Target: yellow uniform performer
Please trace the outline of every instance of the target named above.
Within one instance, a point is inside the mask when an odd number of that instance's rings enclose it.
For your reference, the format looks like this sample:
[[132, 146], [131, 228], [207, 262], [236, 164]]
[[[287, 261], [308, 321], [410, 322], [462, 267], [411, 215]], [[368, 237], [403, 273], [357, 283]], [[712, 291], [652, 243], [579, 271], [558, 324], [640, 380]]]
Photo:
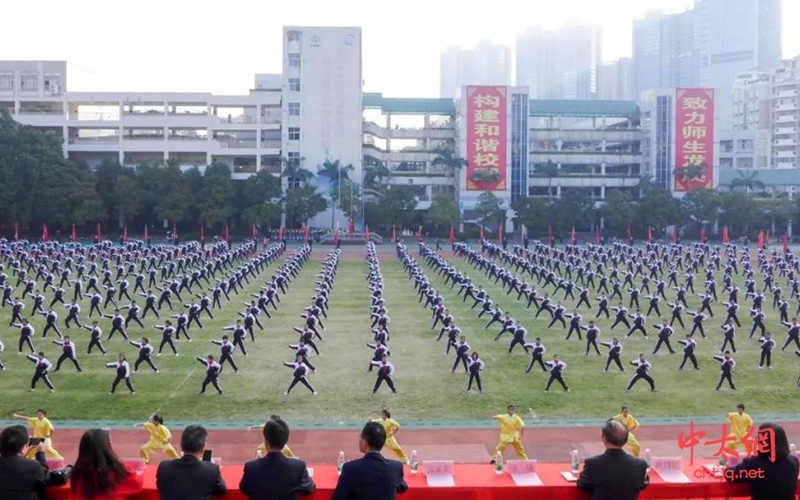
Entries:
[[504, 415], [497, 415], [493, 418], [500, 424], [500, 441], [497, 446], [493, 455], [492, 459], [496, 460], [498, 453], [504, 452], [509, 444], [513, 446], [519, 458], [526, 461], [528, 458], [524, 450], [521, 439], [520, 430], [524, 428], [524, 423], [518, 415], [502, 414]]
[[[263, 458], [267, 453], [266, 447], [263, 441], [257, 446], [256, 453], [256, 457], [262, 456]], [[295, 455], [287, 444], [282, 450], [284, 456], [288, 458], [294, 458]], [[259, 426], [259, 430], [263, 432], [265, 426]]]
[[395, 432], [400, 429], [400, 425], [394, 420], [390, 418], [373, 419], [373, 421], [381, 424], [385, 428], [386, 436], [385, 447], [393, 451], [402, 462], [406, 463], [410, 460], [394, 437]]
[[629, 430], [627, 445], [630, 448], [633, 455], [639, 458], [640, 452], [640, 445], [632, 431], [640, 427], [638, 422], [629, 412], [628, 415], [619, 414], [613, 418], [623, 424]]
[[[732, 436], [736, 438], [736, 441], [732, 441], [726, 446], [730, 449], [736, 451], [740, 444], [746, 452], [746, 447], [742, 441], [748, 430], [753, 424], [751, 417], [746, 413], [731, 412], [727, 415], [726, 419], [730, 426], [730, 432], [729, 437]], [[754, 439], [757, 437], [753, 436], [751, 437]]]
[[147, 422], [141, 426], [150, 434], [150, 438], [148, 442], [140, 448], [140, 457], [147, 463], [149, 463], [149, 454], [155, 451], [162, 451], [170, 458], [174, 459], [179, 458], [179, 455], [170, 443], [171, 435], [170, 431], [163, 425], [157, 425], [151, 422]]
[[[63, 457], [52, 447], [51, 436], [54, 429], [50, 421], [46, 417], [41, 419], [37, 417], [32, 417], [27, 419], [27, 424], [33, 429], [33, 438], [42, 438], [44, 441], [47, 456], [56, 460], [63, 460]], [[37, 447], [32, 447], [27, 454], [27, 458], [34, 458], [37, 450]]]

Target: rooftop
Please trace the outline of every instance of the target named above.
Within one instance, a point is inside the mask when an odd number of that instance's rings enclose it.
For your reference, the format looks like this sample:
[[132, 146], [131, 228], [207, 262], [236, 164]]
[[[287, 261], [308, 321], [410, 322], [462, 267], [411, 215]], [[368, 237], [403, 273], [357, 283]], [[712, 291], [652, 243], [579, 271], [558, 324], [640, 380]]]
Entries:
[[639, 109], [635, 101], [598, 100], [531, 100], [529, 106], [529, 112], [530, 116], [563, 116], [586, 117], [598, 116], [617, 117], [626, 117], [635, 115], [639, 113]]
[[455, 114], [455, 105], [453, 100], [448, 98], [385, 98], [382, 93], [363, 93], [363, 108], [380, 108], [384, 113], [399, 114], [428, 114], [451, 115]]

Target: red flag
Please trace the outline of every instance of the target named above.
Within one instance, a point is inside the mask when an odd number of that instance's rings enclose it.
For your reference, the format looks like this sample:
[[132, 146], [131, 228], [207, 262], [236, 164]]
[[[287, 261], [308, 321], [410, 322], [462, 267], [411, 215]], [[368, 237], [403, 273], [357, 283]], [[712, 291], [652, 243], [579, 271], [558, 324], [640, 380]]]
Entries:
[[631, 239], [631, 229], [629, 225], [628, 225], [626, 229], [626, 235], [629, 240]]
[[766, 246], [768, 247], [770, 243], [770, 232], [768, 229], [765, 234], [765, 239], [764, 241]]
[[599, 226], [596, 226], [595, 237], [596, 243], [599, 244], [600, 242], [600, 233]]
[[700, 241], [701, 243], [705, 243], [706, 235], [706, 231], [705, 226], [702, 226], [700, 232]]
[[367, 223], [365, 226], [365, 241], [369, 242], [370, 238], [369, 237], [369, 227]]
[[101, 224], [98, 222], [96, 226], [96, 233], [97, 241], [98, 243], [102, 241], [102, 231]]
[[451, 246], [454, 244], [455, 238], [454, 228], [451, 225], [449, 236], [449, 242]]
[[146, 242], [149, 238], [148, 231], [148, 227], [149, 226], [145, 225], [144, 230], [144, 238]]
[[253, 240], [257, 240], [258, 232], [255, 224], [253, 224], [252, 227], [252, 236]]
[[788, 235], [785, 233], [784, 233], [782, 238], [783, 242], [783, 250], [784, 254], [787, 254], [788, 252]]
[[307, 244], [308, 244], [309, 238], [309, 230], [308, 226], [303, 226], [304, 239], [304, 243]]
[[650, 226], [648, 226], [647, 237], [648, 244], [652, 242], [652, 230]]
[[551, 246], [553, 243], [553, 234], [552, 225], [548, 224], [548, 242]]
[[43, 225], [42, 236], [42, 240], [46, 242], [47, 241], [49, 240], [49, 233], [46, 222]]
[[575, 244], [576, 240], [575, 228], [576, 227], [572, 226], [570, 238], [570, 242], [573, 244]]
[[73, 242], [77, 241], [77, 234], [76, 227], [75, 223], [72, 223], [71, 239]]
[[418, 242], [422, 242], [423, 241], [422, 232], [422, 227], [421, 224], [418, 228], [418, 232], [417, 237]]
[[348, 234], [351, 235], [354, 233], [354, 221], [351, 217], [349, 220], [348, 229]]
[[763, 239], [764, 241], [763, 233], [761, 230], [758, 234], [757, 241], [757, 248], [760, 249], [763, 247]]
[[204, 224], [201, 224], [200, 229], [200, 240], [201, 242], [204, 241], [205, 237], [204, 232]]
[[503, 237], [503, 230], [502, 226], [499, 226], [498, 229], [498, 243], [502, 243]]
[[18, 241], [19, 239], [19, 228], [18, 223], [15, 223], [14, 227], [15, 229], [15, 241]]
[[479, 240], [482, 244], [484, 240], [484, 227], [482, 224], [480, 227], [480, 233]]
[[230, 233], [228, 225], [226, 224], [224, 228], [224, 233], [225, 241], [228, 243], [230, 243]]
[[392, 242], [396, 244], [397, 243], [396, 228], [393, 224], [392, 231]]
[[678, 240], [678, 229], [676, 224], [673, 228], [673, 244], [677, 244]]
[[728, 230], [727, 226], [723, 227], [721, 239], [722, 243], [725, 244], [729, 243]]
[[128, 240], [128, 229], [127, 224], [125, 221], [123, 224], [123, 241], [127, 242]]

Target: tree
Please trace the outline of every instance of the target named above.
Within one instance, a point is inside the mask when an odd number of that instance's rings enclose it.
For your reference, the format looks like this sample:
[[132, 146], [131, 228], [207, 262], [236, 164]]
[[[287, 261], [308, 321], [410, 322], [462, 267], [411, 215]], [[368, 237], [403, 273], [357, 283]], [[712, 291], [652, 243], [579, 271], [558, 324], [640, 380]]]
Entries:
[[380, 162], [376, 165], [370, 165], [365, 167], [364, 170], [363, 185], [365, 190], [370, 190], [381, 193], [385, 190], [385, 180], [391, 176], [391, 171], [386, 166], [384, 162]]
[[471, 180], [475, 183], [481, 185], [484, 191], [488, 191], [491, 184], [496, 183], [500, 180], [501, 176], [500, 172], [495, 169], [477, 169], [472, 172]]
[[743, 170], [738, 170], [737, 173], [739, 177], [735, 178], [731, 181], [730, 188], [731, 191], [742, 190], [749, 193], [755, 190], [759, 190], [763, 191], [765, 188], [765, 184], [758, 179], [759, 175], [758, 172], [750, 169], [745, 169]]
[[547, 223], [546, 212], [546, 202], [543, 198], [529, 197], [519, 197], [510, 204], [515, 213], [514, 221], [515, 225], [523, 225], [529, 228], [539, 228], [544, 227]]
[[116, 179], [125, 173], [136, 174], [132, 169], [125, 169], [119, 162], [105, 159], [97, 167], [94, 174], [96, 182], [96, 190], [99, 194], [106, 211], [109, 214], [117, 214], [115, 207], [117, 200], [114, 185]]
[[155, 209], [164, 193], [165, 185], [163, 175], [163, 169], [160, 165], [148, 164], [141, 164], [136, 167], [136, 176], [138, 188], [141, 196], [141, 212], [145, 221], [150, 222], [155, 222], [158, 218]]
[[460, 212], [458, 206], [452, 197], [442, 194], [437, 194], [433, 199], [427, 215], [431, 222], [438, 226], [450, 227], [455, 226], [460, 222]]
[[305, 158], [289, 158], [281, 157], [282, 169], [282, 176], [286, 178], [287, 180], [288, 189], [295, 189], [308, 183], [314, 176], [314, 174], [308, 170], [302, 167], [302, 164]]
[[504, 217], [506, 212], [501, 208], [502, 204], [502, 200], [492, 193], [485, 190], [478, 198], [475, 210], [479, 215], [485, 225], [490, 226], [499, 225]]
[[241, 205], [244, 219], [250, 224], [255, 224], [259, 226], [272, 223], [280, 219], [281, 209], [280, 200], [281, 190], [280, 179], [265, 170], [261, 170], [257, 174], [246, 179], [242, 188]]
[[327, 207], [327, 202], [323, 196], [315, 191], [314, 187], [306, 185], [286, 192], [286, 207], [287, 227], [295, 227], [295, 225], [303, 225], [310, 219], [320, 213], [325, 211]]
[[552, 184], [554, 178], [559, 177], [560, 173], [560, 169], [558, 165], [554, 162], [552, 160], [548, 160], [545, 164], [538, 164], [535, 169], [537, 174], [548, 178], [548, 199], [552, 199]]
[[211, 226], [225, 223], [234, 212], [232, 204], [233, 200], [233, 193], [231, 181], [231, 170], [227, 164], [215, 162], [207, 167], [203, 179], [203, 184], [200, 192], [199, 209], [201, 223]]
[[418, 203], [417, 199], [412, 189], [407, 186], [395, 186], [387, 190], [381, 201], [381, 205], [385, 206], [389, 221], [393, 224], [403, 224], [406, 218], [416, 207]]
[[114, 212], [114, 216], [121, 221], [127, 221], [138, 215], [141, 209], [141, 199], [135, 176], [132, 172], [128, 172], [117, 176], [113, 181], [113, 194], [115, 201]]
[[677, 167], [673, 168], [673, 175], [675, 176], [676, 182], [681, 180], [687, 189], [693, 181], [701, 179], [706, 175], [708, 166], [704, 161], [700, 163], [690, 163], [680, 168]]
[[629, 226], [635, 221], [637, 209], [637, 204], [629, 192], [616, 189], [608, 189], [600, 210], [603, 215], [606, 226], [617, 231], [621, 231]]
[[563, 192], [561, 199], [552, 200], [546, 205], [548, 220], [552, 221], [554, 226], [563, 232], [569, 231], [572, 227], [581, 228], [590, 228], [594, 226], [597, 218], [593, 199], [576, 190]]
[[338, 159], [333, 161], [326, 159], [318, 172], [319, 176], [329, 179], [329, 194], [331, 202], [331, 228], [334, 228], [335, 208], [340, 205], [343, 184], [350, 181], [348, 172], [354, 170], [353, 165], [342, 165]]
[[[162, 193], [155, 208], [155, 212], [158, 218], [162, 220], [183, 221], [192, 202], [192, 196], [188, 184], [187, 179], [176, 164], [172, 164], [163, 168], [161, 177], [163, 182]], [[226, 182], [230, 186], [230, 179]]]
[[467, 160], [456, 155], [454, 149], [450, 148], [437, 148], [432, 151], [436, 155], [432, 162], [433, 166], [443, 167], [445, 171], [447, 178], [451, 184], [455, 186], [455, 191], [456, 205], [459, 205], [458, 201], [459, 191], [460, 191], [456, 182], [456, 173], [462, 169], [468, 167], [468, 162]]
[[709, 223], [716, 221], [721, 204], [720, 194], [715, 190], [705, 188], [701, 188], [687, 193], [682, 200], [683, 207], [689, 217], [701, 224]]
[[683, 211], [680, 202], [676, 199], [666, 190], [660, 187], [653, 187], [646, 197], [640, 200], [637, 215], [637, 221], [641, 227], [652, 227], [656, 233], [663, 232], [667, 226], [680, 222], [683, 218]]
[[341, 185], [336, 187], [334, 190], [333, 195], [339, 201], [340, 205], [339, 207], [348, 218], [354, 218], [360, 207], [362, 194], [361, 186], [349, 179], [347, 179], [342, 181]]
[[730, 231], [738, 230], [741, 235], [746, 235], [750, 229], [757, 223], [762, 216], [756, 203], [753, 197], [747, 193], [743, 192], [730, 192], [721, 194], [721, 202], [720, 221], [723, 225], [728, 227]]

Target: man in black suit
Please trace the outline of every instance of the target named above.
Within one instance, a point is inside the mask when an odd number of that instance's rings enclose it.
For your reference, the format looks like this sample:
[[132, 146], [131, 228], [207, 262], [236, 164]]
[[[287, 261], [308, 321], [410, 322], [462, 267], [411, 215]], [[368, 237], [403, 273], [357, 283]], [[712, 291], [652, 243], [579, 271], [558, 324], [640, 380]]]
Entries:
[[181, 458], [161, 462], [158, 467], [156, 481], [161, 500], [181, 500], [185, 499], [208, 500], [213, 496], [223, 496], [227, 490], [226, 485], [221, 475], [219, 466], [210, 462], [202, 461], [202, 457], [205, 450], [207, 438], [207, 432], [204, 427], [197, 425], [189, 425], [183, 432], [181, 438], [181, 448], [184, 454]]
[[386, 432], [383, 426], [377, 422], [368, 422], [361, 431], [359, 448], [365, 457], [344, 464], [341, 474], [331, 500], [394, 500], [397, 494], [403, 494], [408, 488], [403, 476], [403, 466], [401, 462], [384, 458], [380, 453], [386, 441]]
[[51, 478], [46, 461], [44, 442], [38, 445], [35, 460], [31, 460], [25, 457], [29, 449], [28, 444], [29, 439], [26, 428], [20, 425], [15, 425], [5, 428], [0, 435], [0, 498], [4, 500], [38, 500], [45, 497], [44, 493], [45, 487]]
[[577, 482], [577, 486], [580, 490], [590, 492], [592, 500], [637, 500], [639, 493], [650, 483], [647, 474], [647, 465], [645, 461], [627, 454], [623, 449], [628, 439], [628, 429], [617, 420], [609, 419], [602, 428], [602, 441], [606, 449], [605, 453], [585, 460], [584, 467]]
[[290, 431], [288, 425], [278, 417], [271, 417], [264, 426], [263, 434], [268, 452], [266, 456], [246, 463], [239, 488], [251, 500], [295, 500], [300, 495], [311, 495], [317, 487], [310, 477], [304, 461], [293, 458], [286, 458], [283, 454], [283, 450], [289, 438]]

